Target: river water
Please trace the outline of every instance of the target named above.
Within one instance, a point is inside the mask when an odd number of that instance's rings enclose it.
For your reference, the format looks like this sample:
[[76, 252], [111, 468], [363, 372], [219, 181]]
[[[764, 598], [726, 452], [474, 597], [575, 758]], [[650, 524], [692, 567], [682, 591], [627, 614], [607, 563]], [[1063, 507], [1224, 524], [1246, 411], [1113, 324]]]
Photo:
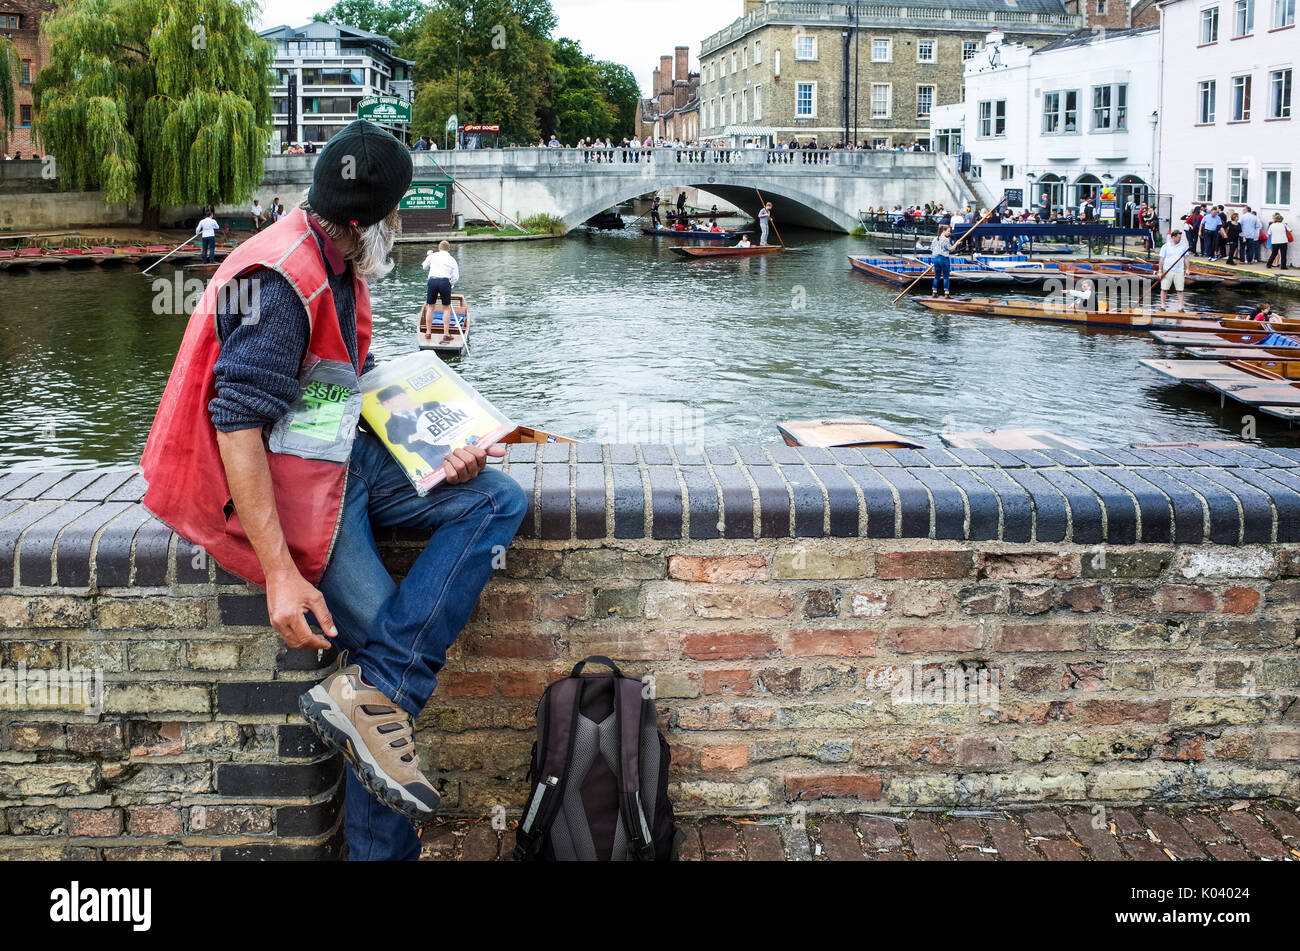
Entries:
[[[1139, 358], [1175, 355], [1144, 335], [974, 317], [934, 317], [907, 302], [891, 307], [894, 291], [850, 271], [846, 256], [872, 247], [865, 239], [811, 232], [784, 233], [790, 253], [745, 259], [688, 262], [669, 251], [674, 242], [633, 232], [579, 231], [560, 241], [460, 244], [461, 285], [472, 307], [471, 354], [458, 363], [463, 375], [518, 422], [584, 440], [688, 442], [707, 445], [778, 442], [777, 421], [854, 415], [938, 447], [937, 432], [993, 428], [1040, 428], [1091, 446], [1241, 438], [1242, 409], [1170, 383], [1139, 365]], [[156, 279], [171, 280], [174, 273], [166, 263], [147, 277], [134, 268], [0, 274], [0, 467], [136, 463], [184, 329], [185, 317], [155, 313]], [[373, 286], [376, 357], [393, 358], [412, 348], [414, 321], [424, 293], [421, 245], [399, 245], [393, 274]], [[1244, 311], [1251, 298], [1220, 292], [1189, 296], [1189, 305]], [[1294, 445], [1292, 433], [1261, 418], [1257, 438], [1266, 445]]]

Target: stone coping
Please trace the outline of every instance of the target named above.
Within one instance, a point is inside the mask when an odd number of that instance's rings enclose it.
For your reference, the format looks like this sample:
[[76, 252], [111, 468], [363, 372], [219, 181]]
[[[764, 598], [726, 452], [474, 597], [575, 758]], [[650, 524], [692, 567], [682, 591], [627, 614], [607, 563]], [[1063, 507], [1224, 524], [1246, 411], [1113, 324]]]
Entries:
[[[790, 448], [778, 445], [692, 448], [678, 445], [580, 443], [512, 446], [502, 468], [529, 492], [530, 506], [520, 535], [545, 540], [684, 540], [823, 537], [1005, 542], [1015, 544], [1260, 544], [1300, 542], [1300, 449], [912, 450]], [[140, 505], [145, 483], [134, 468], [119, 467], [71, 470], [0, 469], [0, 587], [154, 586], [208, 582], [208, 571], [191, 568], [191, 553]], [[385, 541], [414, 540], [397, 533]]]

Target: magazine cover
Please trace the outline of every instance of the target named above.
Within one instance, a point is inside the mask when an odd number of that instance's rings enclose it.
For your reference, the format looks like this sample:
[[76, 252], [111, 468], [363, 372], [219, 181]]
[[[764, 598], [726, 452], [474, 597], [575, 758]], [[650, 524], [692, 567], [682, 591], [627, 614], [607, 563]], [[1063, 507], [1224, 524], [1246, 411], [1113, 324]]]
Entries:
[[515, 429], [514, 425], [432, 352], [422, 350], [379, 366], [360, 378], [363, 391], [362, 417], [408, 474], [419, 495], [425, 495], [445, 477], [443, 461], [447, 453], [467, 445], [490, 446]]

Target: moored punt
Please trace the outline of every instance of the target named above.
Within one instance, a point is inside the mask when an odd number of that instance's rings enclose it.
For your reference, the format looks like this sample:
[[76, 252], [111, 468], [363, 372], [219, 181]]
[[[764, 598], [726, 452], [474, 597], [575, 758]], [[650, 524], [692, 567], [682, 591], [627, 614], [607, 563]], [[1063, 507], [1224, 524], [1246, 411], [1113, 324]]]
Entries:
[[1228, 384], [1232, 383], [1256, 385], [1262, 382], [1276, 382], [1300, 377], [1300, 362], [1282, 361], [1229, 361], [1214, 362], [1190, 360], [1157, 360], [1143, 359], [1141, 364], [1170, 379], [1204, 391], [1213, 391], [1216, 384]]
[[1028, 450], [1057, 449], [1086, 449], [1090, 447], [1042, 430], [1022, 429], [992, 429], [983, 431], [941, 434], [940, 437], [948, 448], [975, 449]]
[[466, 300], [461, 294], [451, 294], [451, 316], [449, 321], [446, 309], [438, 305], [430, 305], [433, 309], [427, 321], [422, 315], [416, 336], [418, 349], [430, 350], [442, 355], [455, 355], [464, 353], [467, 349], [469, 329], [469, 312]]
[[1095, 327], [1141, 330], [1158, 329], [1213, 333], [1224, 329], [1221, 321], [1228, 315], [1209, 313], [1200, 316], [1180, 311], [1138, 310], [1085, 310], [1062, 304], [982, 298], [955, 299], [941, 298], [919, 298], [915, 303], [933, 312], [971, 314], [982, 316], [1030, 319], [1051, 322], [1082, 324]]
[[[1037, 285], [1048, 275], [1060, 276], [1060, 268], [1023, 270], [1019, 269], [995, 269], [954, 256], [951, 265], [950, 285], [959, 285], [970, 283], [993, 285]], [[896, 286], [907, 286], [920, 277], [929, 275], [932, 260], [928, 255], [907, 259], [902, 257], [850, 255], [848, 260], [855, 271]], [[925, 288], [924, 281], [917, 281], [917, 289]]]
[[510, 445], [527, 444], [575, 443], [579, 440], [554, 434], [526, 426], [518, 426], [515, 430], [503, 437], [499, 442]]
[[918, 443], [878, 426], [872, 425], [859, 418], [833, 419], [805, 421], [789, 421], [777, 424], [777, 428], [787, 445], [823, 448], [897, 448], [920, 449], [925, 447]]
[[671, 248], [675, 253], [690, 258], [721, 257], [734, 257], [779, 252], [784, 249], [778, 245], [754, 245], [747, 248], [731, 247], [720, 248], [714, 247], [677, 247]]
[[1222, 347], [1212, 346], [1206, 347], [1188, 346], [1181, 349], [1183, 354], [1200, 360], [1267, 360], [1275, 358], [1286, 359], [1300, 359], [1297, 349], [1284, 347]]
[[[1222, 346], [1241, 347], [1262, 346], [1264, 341], [1274, 335], [1271, 331], [1265, 330], [1254, 332], [1245, 332], [1226, 330], [1212, 334], [1213, 339], [1207, 340], [1204, 335], [1173, 331], [1153, 330], [1150, 335], [1159, 342], [1177, 347], [1196, 346]], [[1295, 344], [1300, 347], [1300, 340]], [[1263, 324], [1256, 324], [1258, 328]]]
[[1274, 407], [1287, 407], [1300, 409], [1300, 385], [1283, 380], [1247, 380], [1220, 381], [1216, 380], [1208, 381], [1208, 387], [1223, 398], [1230, 398], [1274, 416], [1295, 416], [1269, 411]]
[[[23, 248], [0, 251], [0, 270], [22, 270], [99, 265], [117, 265], [162, 260], [173, 248], [158, 245], [148, 246], [93, 246], [78, 248]], [[174, 253], [168, 260], [178, 264], [199, 259], [202, 255], [200, 249], [188, 249]], [[223, 258], [233, 250], [233, 245], [224, 245], [215, 250], [217, 258]]]
[[663, 228], [642, 228], [642, 233], [649, 236], [691, 239], [716, 240], [737, 240], [744, 235], [750, 233], [746, 230], [742, 230], [726, 232], [713, 232], [705, 230], [688, 230], [680, 231]]

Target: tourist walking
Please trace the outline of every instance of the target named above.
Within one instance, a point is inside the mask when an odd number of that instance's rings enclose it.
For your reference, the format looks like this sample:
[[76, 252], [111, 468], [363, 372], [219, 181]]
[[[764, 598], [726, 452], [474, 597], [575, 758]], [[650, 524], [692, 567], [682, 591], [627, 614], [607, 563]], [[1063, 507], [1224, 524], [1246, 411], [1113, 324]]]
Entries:
[[1281, 213], [1275, 213], [1267, 230], [1270, 248], [1270, 254], [1266, 267], [1273, 268], [1275, 259], [1279, 261], [1279, 269], [1290, 269], [1287, 262], [1288, 254], [1288, 248], [1293, 236], [1286, 226]]
[[1260, 218], [1248, 205], [1240, 218], [1242, 251], [1241, 260], [1243, 264], [1255, 263], [1259, 262], [1259, 249], [1260, 237], [1263, 230], [1263, 224]]
[[760, 243], [763, 247], [768, 245], [768, 235], [772, 220], [772, 212], [773, 206], [771, 202], [767, 202], [758, 214], [758, 220], [760, 228]]
[[951, 255], [953, 244], [950, 239], [951, 229], [950, 225], [941, 225], [938, 229], [936, 236], [931, 243], [930, 250], [933, 272], [931, 297], [937, 297], [939, 284], [941, 277], [943, 282], [944, 297], [950, 297]]
[[209, 209], [209, 213], [197, 223], [195, 233], [201, 240], [201, 263], [215, 263], [215, 238], [220, 226]]
[[1166, 310], [1166, 300], [1167, 292], [1171, 287], [1178, 292], [1178, 311], [1184, 311], [1184, 297], [1186, 257], [1190, 252], [1190, 246], [1183, 241], [1181, 229], [1174, 229], [1169, 234], [1169, 240], [1162, 245], [1159, 252], [1158, 263], [1160, 269], [1161, 311]]
[[[422, 497], [376, 435], [355, 425], [361, 394], [359, 376], [373, 367], [369, 281], [389, 274], [400, 201], [413, 179], [412, 155], [400, 141], [374, 123], [358, 119], [334, 135], [319, 157], [307, 198], [281, 225], [248, 239], [227, 257], [212, 280], [218, 286], [241, 277], [260, 281], [256, 321], [247, 321], [240, 295], [205, 294], [192, 316], [141, 459], [145, 508], [232, 574], [265, 588], [270, 625], [291, 649], [346, 651], [342, 668], [298, 698], [300, 710], [324, 741], [348, 760], [344, 821], [349, 856], [355, 860], [418, 860], [421, 848], [413, 823], [434, 816], [441, 798], [414, 754], [414, 720], [433, 694], [446, 658], [526, 512], [527, 498], [513, 479], [485, 463], [502, 449], [461, 448], [444, 456], [446, 479]], [[399, 584], [388, 572], [374, 539], [391, 530], [417, 534], [428, 541]], [[269, 778], [253, 795], [276, 795]]]

